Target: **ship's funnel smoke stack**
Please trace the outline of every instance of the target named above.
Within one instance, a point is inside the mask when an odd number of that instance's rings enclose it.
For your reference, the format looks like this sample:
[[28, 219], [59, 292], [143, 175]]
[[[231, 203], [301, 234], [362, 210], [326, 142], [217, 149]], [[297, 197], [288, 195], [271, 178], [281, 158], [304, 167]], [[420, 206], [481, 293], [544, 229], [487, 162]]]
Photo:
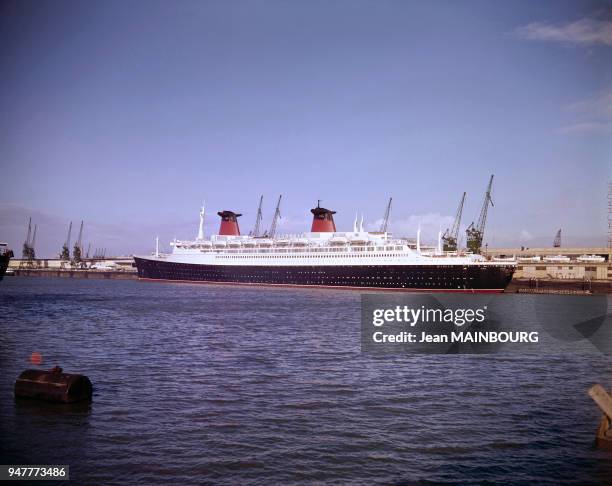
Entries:
[[313, 220], [311, 230], [311, 232], [336, 232], [336, 227], [334, 222], [333, 215], [337, 212], [324, 208], [320, 207], [320, 202], [316, 208], [310, 209], [313, 214]]
[[219, 231], [219, 235], [230, 235], [239, 236], [240, 232], [238, 223], [237, 218], [243, 214], [238, 214], [231, 211], [226, 210], [217, 213], [221, 218], [221, 222]]

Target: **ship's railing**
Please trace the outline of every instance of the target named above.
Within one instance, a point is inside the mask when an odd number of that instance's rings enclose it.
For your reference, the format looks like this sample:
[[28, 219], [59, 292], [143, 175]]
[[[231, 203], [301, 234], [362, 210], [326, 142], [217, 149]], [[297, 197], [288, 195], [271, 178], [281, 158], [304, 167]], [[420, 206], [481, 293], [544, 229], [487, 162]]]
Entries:
[[306, 246], [302, 247], [298, 246], [262, 247], [258, 247], [252, 248], [248, 247], [230, 248], [222, 247], [182, 248], [185, 250], [197, 250], [202, 253], [240, 254], [264, 254], [276, 253], [280, 254], [295, 253], [346, 253], [379, 252], [393, 252], [412, 253], [412, 251], [406, 247], [401, 245], [373, 246], [352, 246], [347, 245], [339, 246], [333, 246]]

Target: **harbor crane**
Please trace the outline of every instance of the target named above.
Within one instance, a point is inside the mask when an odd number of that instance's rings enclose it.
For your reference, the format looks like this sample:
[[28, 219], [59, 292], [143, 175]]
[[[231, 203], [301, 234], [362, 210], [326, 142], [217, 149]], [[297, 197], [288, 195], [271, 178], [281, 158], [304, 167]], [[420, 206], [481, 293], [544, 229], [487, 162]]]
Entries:
[[66, 262], [70, 260], [69, 250], [70, 240], [71, 238], [72, 222], [70, 222], [67, 237], [61, 251], [60, 255], [60, 259], [64, 262]]
[[255, 225], [250, 235], [257, 238], [260, 234], [262, 218], [262, 211], [263, 195], [261, 195], [260, 198], [257, 213]]
[[458, 247], [458, 240], [460, 225], [464, 204], [466, 197], [466, 192], [464, 192], [460, 201], [453, 224], [451, 228], [447, 228], [442, 237], [443, 245], [443, 251], [457, 251]]
[[553, 247], [558, 248], [562, 247], [561, 246], [561, 229], [559, 229], [554, 239], [553, 246]]
[[388, 229], [389, 220], [392, 204], [392, 197], [390, 197], [385, 213], [382, 224], [381, 223], [380, 232], [383, 233], [387, 233]]
[[467, 248], [474, 253], [479, 253], [481, 249], [487, 217], [489, 203], [493, 206], [495, 206], [491, 197], [491, 193], [494, 175], [491, 175], [484, 199], [477, 225], [473, 221], [466, 231]]
[[78, 237], [74, 245], [73, 252], [73, 259], [72, 261], [74, 265], [80, 265], [82, 261], [82, 243], [83, 225], [83, 221], [81, 221], [80, 229], [78, 235]]
[[267, 235], [270, 238], [274, 238], [276, 233], [277, 226], [278, 220], [281, 216], [280, 211], [280, 207], [282, 196], [283, 195], [279, 195], [278, 201], [276, 206], [275, 211], [270, 228]]
[[37, 225], [34, 226], [34, 230], [32, 234], [31, 219], [30, 217], [28, 225], [28, 230], [27, 234], [26, 239], [23, 245], [22, 256], [23, 260], [20, 264], [20, 267], [24, 266], [29, 267], [33, 267], [35, 259], [35, 245], [37, 229]]
[[26, 239], [23, 245], [22, 253], [22, 257], [25, 261], [29, 259], [30, 251], [30, 241], [32, 230], [31, 223], [31, 219], [30, 217], [29, 221]]
[[29, 261], [33, 262], [36, 258], [35, 251], [35, 247], [37, 232], [37, 226], [35, 223], [32, 239], [30, 243], [29, 248], [30, 252], [28, 257]]

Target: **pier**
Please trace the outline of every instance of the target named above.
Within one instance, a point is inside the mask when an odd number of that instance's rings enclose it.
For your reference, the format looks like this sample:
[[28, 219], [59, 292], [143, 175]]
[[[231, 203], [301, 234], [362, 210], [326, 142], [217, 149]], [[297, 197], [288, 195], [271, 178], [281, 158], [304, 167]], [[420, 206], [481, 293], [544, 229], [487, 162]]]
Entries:
[[[116, 257], [102, 260], [84, 259], [82, 268], [77, 268], [72, 266], [67, 262], [57, 258], [51, 259], [38, 259], [33, 261], [29, 261], [22, 259], [12, 259], [9, 263], [9, 270], [14, 276], [33, 277], [51, 277], [70, 278], [93, 279], [120, 279], [124, 280], [137, 279], [137, 274], [136, 270], [133, 266], [133, 257]], [[99, 265], [98, 269], [94, 265]]]
[[13, 270], [14, 276], [31, 277], [52, 277], [69, 278], [92, 279], [111, 279], [134, 280], [138, 278], [137, 273], [133, 271], [111, 270], [67, 269], [20, 269], [18, 268]]

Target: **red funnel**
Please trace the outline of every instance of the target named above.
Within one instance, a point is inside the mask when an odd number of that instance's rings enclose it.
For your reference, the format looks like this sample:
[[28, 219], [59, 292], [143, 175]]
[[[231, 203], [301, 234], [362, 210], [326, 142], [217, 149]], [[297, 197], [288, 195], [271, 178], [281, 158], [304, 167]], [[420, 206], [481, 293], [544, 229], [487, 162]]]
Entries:
[[336, 232], [336, 227], [334, 222], [333, 215], [337, 212], [324, 208], [322, 208], [318, 205], [316, 208], [310, 209], [313, 214], [313, 220], [311, 230], [311, 232]]
[[239, 236], [240, 232], [238, 223], [237, 218], [242, 215], [229, 211], [225, 210], [217, 213], [221, 218], [221, 222], [219, 231], [219, 235], [232, 235]]

